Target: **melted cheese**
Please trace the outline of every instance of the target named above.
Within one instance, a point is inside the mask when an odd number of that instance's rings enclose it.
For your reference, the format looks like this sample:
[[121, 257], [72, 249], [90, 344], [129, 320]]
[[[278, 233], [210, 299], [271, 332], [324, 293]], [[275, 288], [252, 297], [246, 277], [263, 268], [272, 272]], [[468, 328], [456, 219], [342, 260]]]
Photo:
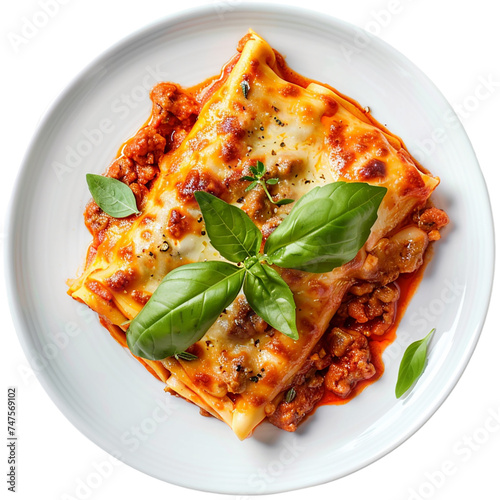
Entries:
[[[231, 333], [242, 302], [236, 300], [193, 348], [199, 359], [192, 361], [168, 359], [161, 362], [171, 375], [167, 382], [169, 388], [227, 423], [240, 439], [246, 438], [264, 417], [266, 405], [274, 401], [290, 382], [325, 331], [367, 253], [379, 239], [398, 226], [414, 208], [423, 205], [439, 181], [420, 171], [397, 139], [373, 123], [350, 102], [327, 87], [312, 82], [305, 88], [285, 80], [278, 66], [275, 53], [263, 39], [251, 33], [237, 62], [225, 82], [205, 103], [197, 121], [179, 148], [163, 157], [160, 166], [161, 174], [153, 186], [142, 214], [130, 225], [108, 231], [93, 260], [81, 277], [74, 282], [68, 293], [86, 303], [114, 325], [120, 325], [137, 314], [143, 305], [133, 294], [151, 295], [169, 271], [188, 262], [223, 259], [209, 243], [193, 193], [197, 190], [206, 190], [245, 210], [263, 232], [278, 224], [292, 210], [290, 205], [280, 207], [270, 204], [258, 190], [245, 192], [248, 183], [240, 180], [258, 160], [263, 162], [272, 177], [280, 177], [280, 182], [270, 188], [273, 195], [297, 200], [312, 188], [339, 180], [366, 182], [387, 187], [388, 191], [379, 210], [378, 219], [364, 248], [352, 262], [329, 273], [315, 274], [278, 269], [294, 294], [297, 310], [298, 342], [270, 329], [245, 339]], [[245, 98], [241, 85], [245, 80], [250, 90]], [[98, 295], [96, 282], [105, 292]]]

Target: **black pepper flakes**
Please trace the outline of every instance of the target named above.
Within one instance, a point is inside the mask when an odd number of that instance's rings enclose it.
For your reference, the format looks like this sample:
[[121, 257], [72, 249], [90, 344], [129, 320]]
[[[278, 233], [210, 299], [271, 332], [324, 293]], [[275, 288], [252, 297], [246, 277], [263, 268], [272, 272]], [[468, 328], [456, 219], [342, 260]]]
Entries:
[[286, 146], [285, 142], [281, 142], [280, 144], [280, 148], [281, 146], [282, 148]]
[[203, 236], [206, 235], [206, 231], [201, 231], [201, 235]]
[[244, 203], [245, 200], [244, 197], [240, 197], [239, 199], [238, 197], [237, 203]]
[[167, 241], [163, 241], [162, 244], [159, 245], [159, 248], [160, 252], [165, 252], [169, 250], [169, 245]]

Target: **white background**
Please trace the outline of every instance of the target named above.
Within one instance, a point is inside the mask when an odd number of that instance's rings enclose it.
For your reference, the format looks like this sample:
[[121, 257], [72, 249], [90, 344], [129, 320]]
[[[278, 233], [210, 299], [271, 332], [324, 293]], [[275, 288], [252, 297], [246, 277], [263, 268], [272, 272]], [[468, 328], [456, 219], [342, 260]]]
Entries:
[[[115, 0], [24, 0], [4, 4], [1, 25], [2, 76], [0, 80], [3, 192], [0, 200], [2, 213], [6, 214], [10, 192], [24, 153], [36, 129], [37, 123], [50, 104], [80, 70], [106, 49], [130, 33], [174, 12], [199, 5], [213, 5], [213, 9], [234, 9], [239, 0], [196, 1], [184, 0], [176, 5], [166, 0], [144, 0], [132, 3]], [[500, 466], [500, 391], [498, 387], [498, 357], [500, 338], [496, 321], [500, 292], [498, 279], [491, 300], [490, 312], [474, 355], [454, 391], [427, 424], [399, 448], [370, 466], [335, 482], [296, 492], [274, 495], [278, 499], [298, 499], [304, 496], [381, 500], [499, 498], [498, 477]], [[496, 193], [499, 129], [497, 117], [500, 113], [500, 32], [493, 2], [486, 0], [465, 1], [399, 0], [317, 1], [278, 0], [274, 3], [302, 6], [326, 13], [371, 31], [403, 53], [430, 77], [457, 111], [474, 147], [489, 189], [495, 218], [500, 215], [500, 200]], [[7, 386], [18, 387], [18, 472], [16, 497], [20, 499], [128, 499], [149, 497], [189, 499], [211, 499], [228, 497], [193, 491], [163, 483], [114, 460], [75, 429], [53, 404], [32, 373], [20, 346], [8, 312], [7, 293], [2, 279], [1, 304], [4, 319], [2, 357], [2, 415], [6, 414]], [[41, 14], [44, 3], [53, 5], [45, 25], [23, 38], [23, 26]], [[7, 448], [1, 445], [1, 490], [6, 492]], [[2, 416], [1, 435], [6, 435], [6, 417]], [[5, 222], [2, 218], [0, 233], [3, 241]]]

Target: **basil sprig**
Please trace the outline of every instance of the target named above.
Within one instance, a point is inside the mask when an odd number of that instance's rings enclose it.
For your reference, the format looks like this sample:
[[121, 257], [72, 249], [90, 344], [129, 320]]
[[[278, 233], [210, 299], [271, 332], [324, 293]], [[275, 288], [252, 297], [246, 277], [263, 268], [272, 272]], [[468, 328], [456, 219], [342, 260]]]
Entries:
[[424, 369], [427, 357], [428, 345], [435, 329], [432, 329], [426, 337], [420, 340], [416, 341], [409, 345], [404, 354], [400, 364], [395, 391], [396, 397], [399, 398], [406, 393], [420, 376]]
[[239, 180], [249, 181], [250, 183], [244, 191], [249, 191], [253, 189], [258, 186], [261, 186], [270, 202], [278, 206], [289, 204], [294, 202], [296, 200], [285, 198], [281, 199], [277, 201], [274, 201], [268, 190], [266, 185], [275, 185], [279, 182], [279, 178], [272, 178], [265, 180], [263, 178], [266, 172], [265, 165], [261, 161], [257, 161], [257, 167], [251, 166], [249, 169], [253, 175], [251, 176], [244, 176]]
[[272, 327], [297, 341], [296, 308], [292, 292], [281, 276], [270, 264], [317, 273], [327, 272], [350, 261], [364, 244], [377, 217], [377, 211], [387, 188], [360, 183], [338, 182], [314, 189], [299, 200], [282, 223], [269, 237], [264, 248], [264, 253], [260, 253], [262, 238], [260, 231], [246, 213], [208, 193], [200, 191], [195, 193], [211, 243], [224, 259], [239, 265], [213, 261], [188, 264], [171, 271], [163, 280], [148, 302], [127, 328], [127, 343], [132, 353], [143, 358], [156, 360], [181, 353], [194, 343], [201, 339], [225, 308], [231, 304], [242, 288], [250, 307]]
[[89, 190], [95, 202], [104, 212], [113, 217], [118, 218], [123, 218], [133, 214], [139, 214], [134, 194], [128, 185], [114, 178], [92, 174], [87, 174], [86, 179]]

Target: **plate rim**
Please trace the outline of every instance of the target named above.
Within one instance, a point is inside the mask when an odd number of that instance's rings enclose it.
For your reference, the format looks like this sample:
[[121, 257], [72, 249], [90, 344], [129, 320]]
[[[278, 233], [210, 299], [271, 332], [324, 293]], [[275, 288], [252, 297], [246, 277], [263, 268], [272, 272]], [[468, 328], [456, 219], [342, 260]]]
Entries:
[[[15, 223], [16, 209], [23, 186], [23, 180], [30, 167], [35, 149], [44, 135], [45, 126], [51, 123], [64, 103], [79, 87], [84, 86], [86, 76], [104, 62], [115, 57], [130, 44], [154, 33], [161, 27], [168, 29], [177, 23], [195, 20], [207, 14], [213, 15], [215, 8], [214, 4], [194, 7], [166, 15], [121, 38], [101, 53], [76, 74], [50, 103], [38, 123], [18, 169], [6, 213], [6, 237], [4, 243], [4, 261], [9, 307], [17, 336], [28, 361], [33, 366], [32, 351], [36, 351], [30, 328], [24, 316], [20, 302], [22, 295], [13, 266], [16, 252], [15, 235], [17, 228]], [[466, 146], [475, 162], [474, 169], [485, 195], [484, 205], [488, 208], [487, 215], [488, 237], [484, 259], [491, 264], [492, 271], [484, 287], [487, 301], [483, 302], [474, 333], [463, 351], [459, 367], [454, 369], [453, 376], [435, 395], [431, 404], [398, 439], [393, 439], [391, 443], [370, 456], [346, 473], [305, 481], [299, 486], [274, 488], [271, 483], [263, 494], [290, 491], [334, 481], [358, 471], [393, 451], [419, 430], [439, 408], [451, 393], [465, 371], [480, 338], [491, 300], [495, 262], [495, 236], [491, 202], [487, 186], [473, 147], [460, 120], [458, 129], [466, 142]], [[451, 111], [457, 116], [449, 102], [427, 75], [407, 57], [389, 44], [360, 27], [321, 11], [273, 3], [258, 3], [242, 2], [231, 6], [230, 15], [240, 15], [244, 12], [270, 14], [286, 14], [295, 18], [307, 19], [309, 23], [319, 24], [330, 30], [338, 25], [350, 31], [362, 32], [374, 42], [380, 45], [395, 58], [405, 63], [431, 86]], [[34, 370], [36, 377], [57, 408], [77, 430], [107, 453], [113, 454], [108, 445], [87, 421], [74, 412], [54, 386], [45, 370]], [[255, 491], [236, 489], [222, 489], [194, 486], [185, 481], [168, 480], [125, 459], [119, 458], [124, 463], [148, 475], [169, 483], [201, 491], [228, 494], [255, 494]]]

